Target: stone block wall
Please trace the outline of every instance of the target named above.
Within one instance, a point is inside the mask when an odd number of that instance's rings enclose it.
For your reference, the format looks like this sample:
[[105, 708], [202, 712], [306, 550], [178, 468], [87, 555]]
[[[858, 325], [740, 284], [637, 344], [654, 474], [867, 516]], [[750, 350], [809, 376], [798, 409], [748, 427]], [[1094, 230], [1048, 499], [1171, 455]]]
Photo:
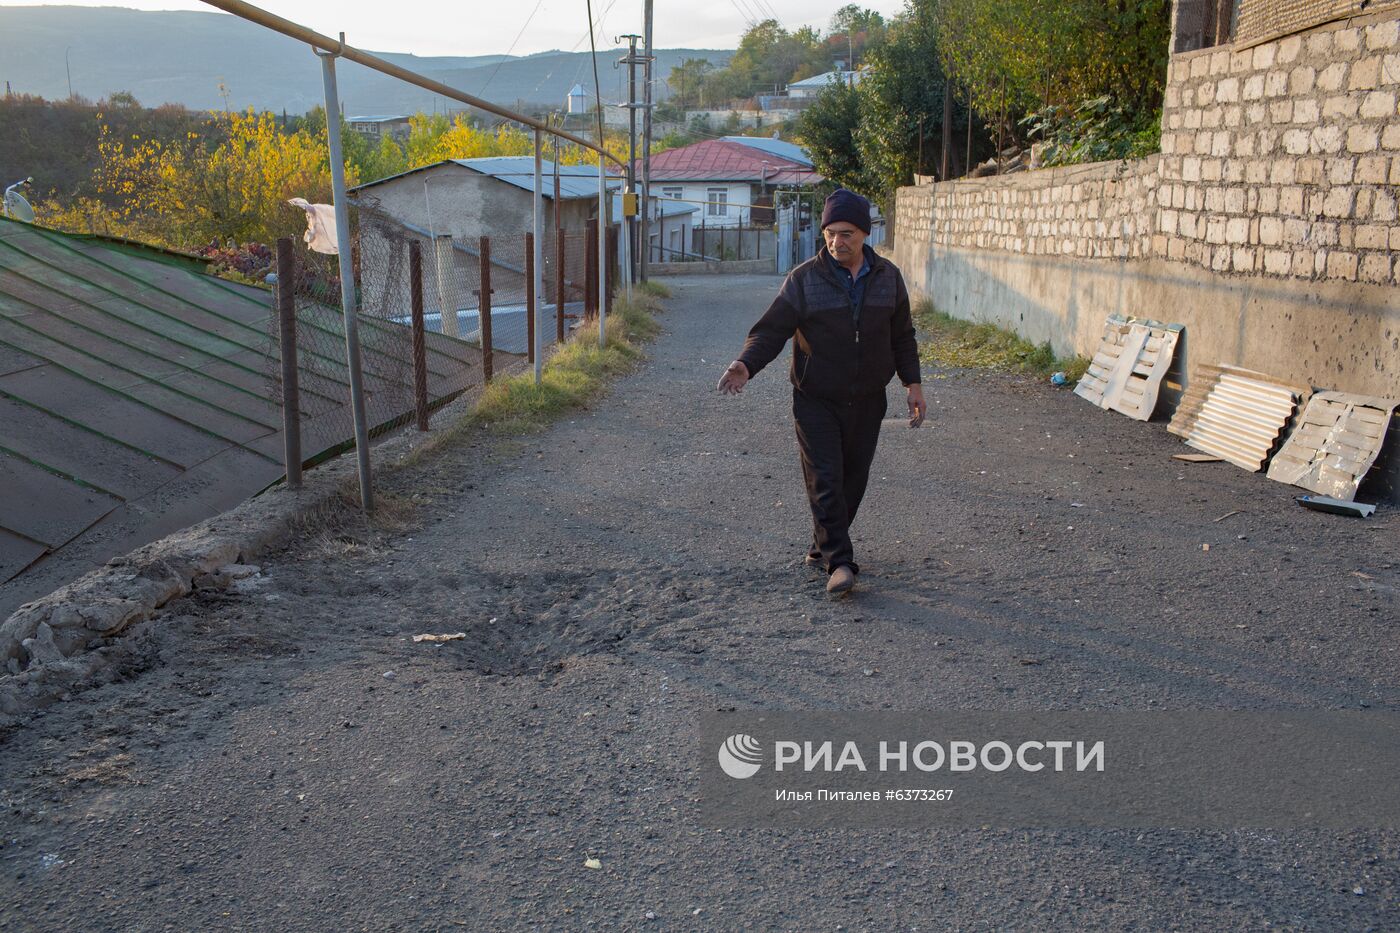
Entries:
[[1027, 255], [1068, 256], [1087, 258], [1139, 258], [1149, 254], [1157, 227], [1158, 156], [1141, 160], [1091, 164], [1023, 173], [1009, 176], [957, 180], [946, 183], [899, 189], [896, 200], [897, 242], [913, 240], [927, 247], [1005, 250]]
[[1151, 253], [1229, 273], [1392, 284], [1400, 273], [1395, 260], [1400, 241], [1395, 187], [1400, 178], [1400, 20], [1389, 14], [1365, 24], [1343, 22], [1240, 50], [1209, 49], [1172, 57], [1165, 96], [1157, 204], [1158, 222]]
[[934, 246], [1008, 250], [1031, 255], [1170, 259], [1221, 273], [1298, 279], [1400, 284], [1400, 222], [1397, 218], [1397, 187], [1400, 183], [1400, 15], [1390, 13], [1362, 22], [1343, 22], [1240, 50], [1210, 49], [1173, 56], [1165, 94], [1161, 154], [1148, 159], [1055, 169], [901, 189], [897, 199], [898, 237], [912, 237]]

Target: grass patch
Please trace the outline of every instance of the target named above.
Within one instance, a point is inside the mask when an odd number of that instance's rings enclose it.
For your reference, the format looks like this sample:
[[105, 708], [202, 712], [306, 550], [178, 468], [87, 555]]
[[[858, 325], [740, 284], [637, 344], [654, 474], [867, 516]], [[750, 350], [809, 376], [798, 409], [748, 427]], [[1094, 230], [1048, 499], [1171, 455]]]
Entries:
[[665, 285], [654, 280], [650, 280], [636, 284], [634, 288], [639, 290], [644, 294], [656, 298], [663, 299], [672, 297], [671, 290]]
[[1029, 374], [1044, 377], [1063, 371], [1070, 383], [1077, 382], [1089, 366], [1089, 360], [1081, 356], [1057, 358], [1048, 342], [1036, 346], [1011, 332], [988, 323], [976, 323], [957, 319], [937, 310], [928, 299], [919, 302], [913, 310], [914, 319], [920, 333], [920, 358], [922, 362], [944, 366]]
[[450, 436], [481, 428], [498, 435], [516, 435], [540, 431], [568, 411], [582, 407], [602, 393], [612, 378], [630, 371], [643, 356], [641, 345], [656, 336], [660, 329], [652, 315], [660, 308], [659, 299], [670, 292], [664, 286], [648, 283], [649, 288], [635, 288], [631, 301], [619, 295], [607, 320], [607, 344], [600, 347], [596, 323], [586, 324], [544, 364], [541, 383], [536, 386], [532, 371], [495, 381], [486, 389], [474, 412], [453, 427]]

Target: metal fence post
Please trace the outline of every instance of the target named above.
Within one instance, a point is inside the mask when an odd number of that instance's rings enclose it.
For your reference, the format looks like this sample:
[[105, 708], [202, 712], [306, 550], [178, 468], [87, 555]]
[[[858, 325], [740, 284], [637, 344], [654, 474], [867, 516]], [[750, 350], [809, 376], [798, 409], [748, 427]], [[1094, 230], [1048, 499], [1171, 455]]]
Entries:
[[493, 376], [493, 345], [491, 329], [491, 278], [490, 237], [482, 236], [479, 241], [480, 270], [479, 313], [479, 324], [482, 354], [484, 382], [490, 383]]
[[321, 60], [327, 121], [327, 133], [336, 229], [343, 316], [362, 509], [366, 512], [373, 512], [373, 496], [358, 325], [358, 318], [343, 154], [341, 141], [340, 112], [335, 70], [335, 53], [316, 53]]
[[534, 141], [532, 233], [528, 236], [526, 245], [528, 286], [528, 302], [530, 359], [533, 364], [535, 385], [542, 383], [543, 364], [543, 342], [537, 306], [543, 303], [544, 296], [543, 269], [543, 223], [542, 156], [543, 140], [540, 132], [537, 128], [534, 134]]
[[590, 225], [586, 240], [585, 283], [585, 319], [591, 321], [596, 317], [598, 312], [597, 305], [598, 289], [596, 285], [598, 252], [597, 241], [597, 228]]
[[[604, 157], [600, 150], [598, 158], [598, 232], [596, 246], [599, 254], [595, 281], [601, 293], [605, 288], [606, 274], [606, 257], [602, 254], [606, 248], [606, 234], [609, 213], [606, 187], [605, 164]], [[598, 328], [599, 346], [603, 348], [606, 344], [606, 319], [608, 307], [606, 294], [599, 294], [597, 305], [599, 321]]]
[[451, 277], [454, 262], [453, 251], [453, 241], [450, 234], [437, 234], [433, 241], [435, 278], [440, 315], [440, 326], [442, 334], [455, 338], [459, 337], [459, 327], [456, 303], [452, 294]]
[[302, 484], [302, 458], [301, 449], [295, 291], [296, 273], [296, 260], [293, 241], [289, 236], [277, 240], [277, 279], [276, 300], [279, 317], [279, 340], [282, 384], [282, 406], [285, 466], [285, 481], [288, 488], [299, 489]]
[[607, 250], [605, 254], [606, 286], [604, 301], [606, 313], [611, 314], [613, 310], [614, 295], [617, 288], [619, 252], [619, 228], [609, 226], [607, 240]]
[[423, 299], [422, 254], [420, 242], [412, 239], [409, 244], [410, 274], [410, 287], [414, 389], [416, 424], [419, 431], [429, 431], [425, 334], [425, 320]]
[[557, 238], [555, 264], [556, 268], [556, 340], [561, 347], [565, 339], [566, 236], [564, 231], [561, 227], [557, 232]]
[[[537, 362], [536, 341], [536, 313], [537, 297], [535, 285], [535, 238], [533, 233], [527, 232], [525, 236], [525, 266], [526, 288], [528, 362], [533, 366]], [[536, 381], [538, 385], [540, 374], [536, 371]]]

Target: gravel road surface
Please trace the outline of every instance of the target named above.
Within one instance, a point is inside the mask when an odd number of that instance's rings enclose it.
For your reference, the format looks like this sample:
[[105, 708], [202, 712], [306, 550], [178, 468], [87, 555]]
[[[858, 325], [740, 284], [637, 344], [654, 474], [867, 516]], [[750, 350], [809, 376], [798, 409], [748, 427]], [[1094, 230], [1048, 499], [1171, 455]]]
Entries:
[[[0, 739], [0, 930], [561, 930], [1400, 929], [1400, 833], [1109, 831], [715, 831], [698, 817], [697, 715], [717, 709], [1400, 709], [1400, 521], [1391, 509], [1366, 522], [1308, 512], [1290, 501], [1296, 491], [1225, 464], [1191, 465], [1169, 459], [1185, 448], [1159, 424], [1139, 424], [1036, 381], [985, 373], [929, 372], [930, 425], [908, 430], [897, 384], [854, 542], [864, 571], [855, 595], [833, 603], [802, 558], [810, 530], [782, 366], [765, 371], [737, 400], [718, 396], [712, 387], [778, 283], [777, 278], [679, 277], [649, 362], [595, 406], [534, 437], [461, 446], [387, 480], [391, 500], [417, 507], [392, 531], [308, 534], [235, 592], [197, 595], [173, 605], [154, 632], [136, 637], [126, 680], [81, 693]], [[440, 645], [412, 643], [412, 634], [463, 632], [468, 638]]]

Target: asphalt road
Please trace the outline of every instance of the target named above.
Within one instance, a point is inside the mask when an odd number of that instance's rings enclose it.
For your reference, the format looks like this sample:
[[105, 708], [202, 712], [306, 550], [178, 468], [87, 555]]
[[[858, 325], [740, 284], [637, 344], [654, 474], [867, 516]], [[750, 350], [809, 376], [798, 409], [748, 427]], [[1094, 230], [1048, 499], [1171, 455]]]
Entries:
[[[735, 400], [717, 397], [712, 386], [778, 282], [771, 277], [679, 279], [650, 361], [602, 402], [536, 437], [461, 447], [388, 479], [389, 500], [417, 505], [397, 531], [318, 530], [268, 561], [240, 592], [184, 599], [135, 643], [128, 680], [81, 693], [0, 739], [0, 928], [8, 930], [547, 930], [1400, 929], [1400, 835], [1393, 831], [713, 830], [699, 817], [697, 716], [715, 709], [921, 710], [1400, 709], [1397, 645], [1400, 521], [1391, 509], [1366, 522], [1307, 512], [1290, 501], [1295, 491], [1225, 464], [1189, 465], [1169, 459], [1184, 448], [1161, 424], [1138, 424], [1035, 381], [987, 374], [929, 373], [930, 424], [916, 431], [889, 419], [854, 540], [864, 573], [853, 597], [832, 603], [801, 560], [809, 532], [783, 370], [775, 364]], [[412, 643], [414, 633], [468, 633], [444, 646]]]

